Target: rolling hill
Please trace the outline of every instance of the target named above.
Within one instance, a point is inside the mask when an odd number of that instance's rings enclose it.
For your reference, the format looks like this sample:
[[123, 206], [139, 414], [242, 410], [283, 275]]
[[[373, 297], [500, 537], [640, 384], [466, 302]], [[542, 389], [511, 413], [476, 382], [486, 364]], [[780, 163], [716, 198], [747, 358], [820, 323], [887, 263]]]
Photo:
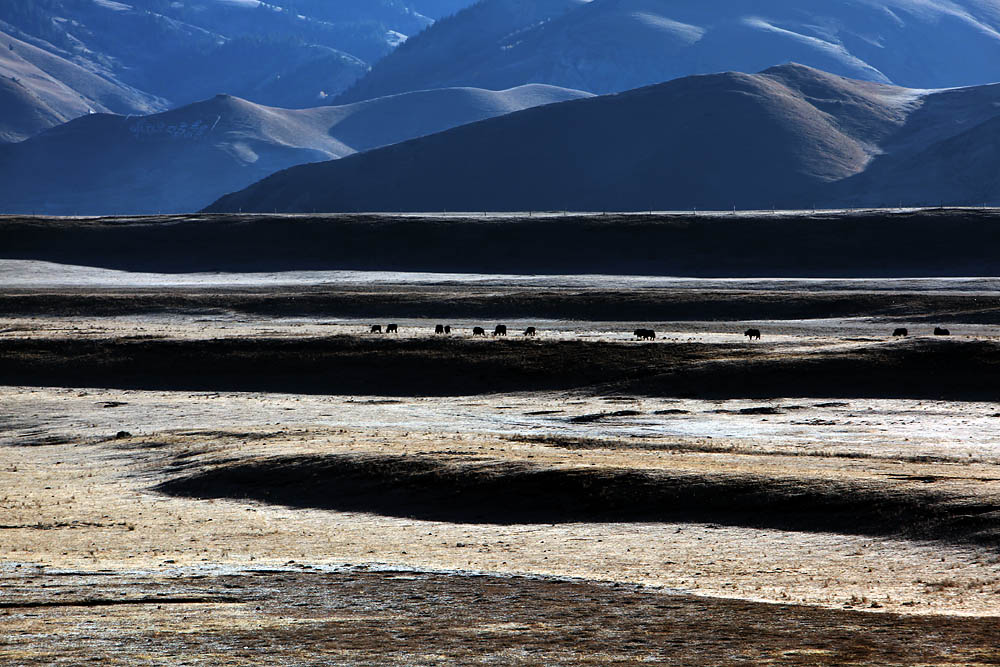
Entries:
[[469, 89], [444, 89], [400, 95], [344, 106], [294, 110], [267, 107], [229, 96], [221, 96], [164, 113], [135, 117], [92, 113], [22, 142], [0, 147], [0, 212], [41, 213], [60, 215], [175, 212], [199, 210], [226, 192], [244, 187], [273, 172], [297, 164], [340, 157], [537, 105], [585, 97], [586, 93], [535, 85], [498, 92]]
[[[527, 82], [545, 83], [600, 93], [617, 92], [689, 75], [725, 71], [755, 72], [791, 61], [849, 77], [918, 88], [933, 88], [984, 84], [1000, 81], [1000, 3], [996, 0], [831, 0], [821, 3], [803, 3], [790, 0], [722, 0], [708, 3], [697, 0], [615, 0], [526, 2], [522, 0], [485, 0], [426, 31], [380, 62], [340, 99], [350, 101], [401, 92], [414, 87], [422, 89], [459, 85], [501, 89]], [[524, 6], [543, 7], [548, 11], [525, 12]]]
[[[997, 179], [1000, 85], [938, 91], [914, 90], [840, 77], [800, 65], [785, 65], [754, 75], [735, 73], [694, 76], [622, 93], [531, 109], [361, 154], [340, 161], [302, 166], [283, 171], [213, 204], [208, 211], [304, 211], [667, 210], [835, 206], [861, 201], [867, 204], [976, 204], [1000, 201]], [[924, 188], [943, 170], [951, 170], [933, 189]], [[884, 192], [893, 192], [892, 201], [884, 201]]]

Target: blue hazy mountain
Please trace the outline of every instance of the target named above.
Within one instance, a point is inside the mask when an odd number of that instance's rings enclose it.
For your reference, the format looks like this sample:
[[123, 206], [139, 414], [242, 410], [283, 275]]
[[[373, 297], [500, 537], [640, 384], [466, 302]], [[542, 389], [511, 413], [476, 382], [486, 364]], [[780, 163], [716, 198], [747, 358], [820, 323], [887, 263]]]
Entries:
[[[0, 48], [14, 54], [0, 60], [0, 101], [10, 102], [0, 106], [0, 140], [13, 140], [88, 112], [147, 113], [187, 104], [221, 93], [237, 95], [266, 105], [299, 108], [327, 104], [368, 70], [370, 65], [435, 21], [417, 8], [422, 5], [434, 15], [447, 15], [473, 0], [251, 0], [3, 0], [0, 4]], [[55, 88], [63, 99], [52, 103]]]
[[725, 71], [754, 72], [788, 62], [798, 62], [844, 76], [911, 87], [934, 88], [1000, 82], [1000, 0], [828, 0], [819, 3], [796, 0], [600, 0], [584, 1], [560, 0], [485, 0], [437, 24], [379, 63], [342, 98], [356, 100], [416, 89], [461, 85], [501, 89], [527, 82], [539, 82], [602, 93], [621, 91], [689, 75]]
[[291, 110], [267, 107], [229, 96], [221, 96], [167, 112], [147, 116], [87, 115], [19, 143], [0, 146], [0, 212], [42, 213], [71, 215], [86, 214], [182, 212], [198, 210], [227, 192], [247, 186], [273, 172], [294, 165], [340, 157], [542, 104], [586, 97], [587, 93], [536, 85], [498, 92], [469, 89], [442, 89], [404, 94], [350, 105]]
[[672, 210], [867, 205], [1000, 203], [1000, 84], [938, 91], [916, 90], [840, 77], [800, 65], [785, 65], [757, 74], [728, 73], [688, 77], [627, 92], [530, 109], [339, 160], [288, 169], [214, 203], [211, 211], [297, 211]]

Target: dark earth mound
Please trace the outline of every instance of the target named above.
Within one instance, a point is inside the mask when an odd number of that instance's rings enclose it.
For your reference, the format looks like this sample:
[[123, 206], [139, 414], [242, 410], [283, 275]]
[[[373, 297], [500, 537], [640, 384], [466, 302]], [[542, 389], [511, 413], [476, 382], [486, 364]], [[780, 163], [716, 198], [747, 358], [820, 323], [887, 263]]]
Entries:
[[160, 484], [156, 489], [172, 495], [201, 498], [238, 498], [299, 507], [313, 507], [437, 521], [503, 524], [577, 522], [695, 522], [810, 532], [828, 532], [991, 544], [1000, 544], [1000, 500], [919, 491], [888, 483], [770, 477], [747, 474], [700, 474], [601, 468], [550, 468], [529, 464], [413, 456], [315, 455], [276, 457], [245, 463], [228, 463]]

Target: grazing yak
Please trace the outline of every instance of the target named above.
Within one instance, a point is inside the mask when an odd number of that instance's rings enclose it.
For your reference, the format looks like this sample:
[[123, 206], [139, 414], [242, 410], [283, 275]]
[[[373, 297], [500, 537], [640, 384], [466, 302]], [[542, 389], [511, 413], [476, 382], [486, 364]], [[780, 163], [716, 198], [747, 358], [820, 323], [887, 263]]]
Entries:
[[483, 327], [481, 327], [477, 326], [473, 328], [472, 336], [484, 336], [484, 338], [486, 334], [485, 331]]
[[934, 335], [939, 336], [946, 336], [950, 335], [950, 331], [945, 328], [935, 327], [934, 331]]
[[435, 326], [435, 330], [434, 333], [437, 334], [444, 334], [444, 326], [440, 324], [439, 324]]
[[634, 334], [638, 339], [643, 340], [652, 340], [656, 338], [654, 330], [648, 329], [635, 329]]
[[398, 328], [397, 324], [393, 323], [391, 323], [386, 325], [386, 333], [397, 333], [398, 335]]
[[444, 328], [444, 334], [449, 334], [451, 333], [451, 329], [450, 325], [445, 325]]
[[507, 329], [506, 325], [498, 324], [495, 328], [494, 333], [493, 331], [493, 336], [507, 336]]
[[382, 326], [377, 324], [375, 325], [371, 325], [370, 332], [371, 333], [382, 333]]
[[900, 337], [900, 336], [904, 337], [908, 336], [908, 328], [896, 328], [892, 334], [895, 337]]
[[533, 336], [537, 335], [537, 331], [535, 326], [530, 326], [524, 331], [524, 335], [527, 336]]
[[761, 336], [761, 333], [759, 329], [751, 328], [744, 332], [744, 336], [751, 340], [755, 339], [760, 340]]

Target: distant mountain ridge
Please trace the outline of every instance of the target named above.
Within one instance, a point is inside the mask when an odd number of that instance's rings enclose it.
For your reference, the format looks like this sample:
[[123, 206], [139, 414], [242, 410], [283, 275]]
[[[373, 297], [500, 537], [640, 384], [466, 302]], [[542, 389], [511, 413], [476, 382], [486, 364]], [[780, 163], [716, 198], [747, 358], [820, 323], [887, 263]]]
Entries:
[[240, 189], [278, 170], [297, 164], [333, 159], [536, 105], [586, 97], [590, 94], [535, 84], [499, 92], [470, 89], [444, 89], [406, 94], [345, 106], [290, 110], [263, 106], [230, 96], [222, 96], [155, 115], [141, 116], [87, 115], [19, 143], [0, 147], [0, 213], [31, 213], [65, 215], [188, 212], [200, 209], [228, 191]]
[[800, 65], [785, 65], [757, 74], [729, 73], [688, 77], [627, 92], [530, 109], [332, 162], [291, 168], [217, 201], [207, 211], [390, 211], [657, 210], [798, 208], [815, 206], [1000, 203], [1000, 84], [941, 91], [916, 90], [844, 78]]
[[349, 101], [402, 92], [408, 89], [463, 85], [500, 89], [531, 81], [601, 93], [618, 92], [689, 75], [728, 71], [754, 72], [792, 61], [853, 78], [920, 88], [978, 85], [1000, 81], [1000, 0], [830, 0], [820, 3], [765, 0], [749, 3], [742, 0], [561, 0], [484, 0], [411, 39], [403, 49], [382, 60], [340, 99]]
[[474, 0], [177, 0], [2, 0], [0, 10], [0, 103], [0, 141], [14, 141], [88, 112], [149, 113], [187, 104], [218, 94], [232, 94], [271, 106], [305, 108], [326, 104], [368, 70], [370, 65], [434, 22], [434, 18], [450, 14]]

